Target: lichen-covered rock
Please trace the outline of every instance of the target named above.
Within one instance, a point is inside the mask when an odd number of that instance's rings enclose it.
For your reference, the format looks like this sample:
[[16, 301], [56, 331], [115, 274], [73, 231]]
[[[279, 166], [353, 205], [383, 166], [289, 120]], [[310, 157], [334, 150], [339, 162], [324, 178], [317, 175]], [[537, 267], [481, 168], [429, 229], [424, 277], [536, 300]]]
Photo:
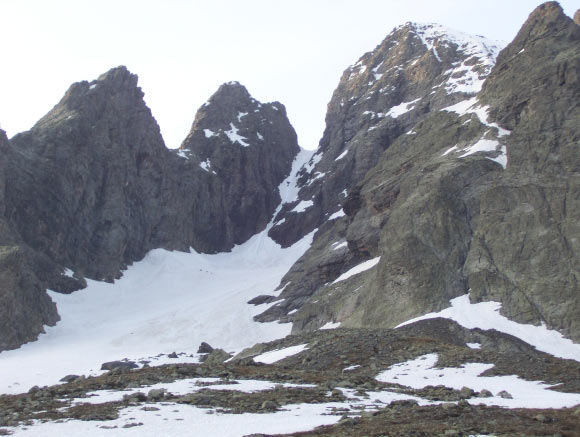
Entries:
[[284, 246], [288, 246], [319, 226], [341, 208], [347, 195], [376, 164], [381, 154], [401, 135], [411, 131], [414, 125], [429, 113], [451, 105], [478, 92], [486, 76], [490, 72], [500, 48], [499, 43], [479, 37], [462, 34], [435, 24], [427, 25], [408, 23], [394, 29], [378, 47], [364, 55], [344, 72], [328, 106], [325, 130], [317, 151], [301, 172], [301, 188], [298, 201], [313, 200], [313, 205], [301, 213], [291, 212], [296, 203], [287, 204], [276, 218], [284, 223], [272, 228], [269, 235]]
[[[390, 209], [400, 195], [400, 179], [417, 174], [434, 153], [444, 153], [448, 141], [457, 141], [459, 133], [444, 134], [441, 142], [427, 146], [416, 141], [416, 127], [440, 110], [472, 96], [481, 89], [484, 80], [490, 72], [499, 49], [497, 44], [484, 38], [465, 35], [439, 26], [408, 23], [392, 31], [375, 50], [362, 56], [357, 63], [346, 70], [328, 106], [325, 131], [318, 150], [311, 160], [302, 170], [299, 200], [313, 200], [313, 205], [301, 213], [292, 212], [294, 202], [285, 206], [276, 218], [283, 223], [272, 228], [269, 235], [283, 245], [290, 244], [314, 228], [319, 228], [314, 244], [283, 279], [280, 286], [290, 282], [279, 297], [286, 299], [255, 319], [265, 321], [283, 317], [300, 307], [312, 296], [312, 301], [318, 300], [318, 306], [294, 314], [295, 329], [317, 328], [341, 313], [340, 319], [359, 305], [357, 293], [350, 293], [344, 302], [335, 291], [343, 289], [342, 284], [335, 287], [331, 284], [341, 273], [379, 253], [379, 232], [385, 226], [388, 215], [382, 211]], [[368, 187], [377, 186], [376, 195], [369, 208], [361, 208], [361, 184], [367, 174], [377, 167], [376, 176]], [[461, 128], [464, 144], [482, 133], [482, 125], [474, 122], [472, 127]], [[439, 123], [450, 124], [453, 117], [442, 116], [427, 124], [421, 139], [432, 142], [427, 130]], [[321, 306], [321, 295], [333, 297], [332, 309], [327, 303]], [[405, 211], [411, 215], [400, 219], [405, 224], [416, 211]], [[454, 186], [451, 174], [446, 184]], [[423, 252], [417, 252], [412, 259], [423, 256]], [[359, 283], [354, 289], [363, 290]], [[439, 205], [433, 198], [432, 205]], [[436, 263], [431, 267], [437, 272]], [[448, 278], [442, 281], [458, 281]]]
[[[422, 116], [408, 119], [407, 131], [400, 131], [360, 182], [347, 188], [348, 196], [342, 204], [345, 214], [331, 228], [321, 228], [312, 246], [282, 281], [292, 281], [279, 296], [286, 299], [257, 318], [261, 320], [293, 320], [293, 332], [317, 329], [329, 322], [340, 322], [342, 326], [391, 327], [413, 317], [447, 307], [451, 298], [470, 292], [472, 301], [492, 300], [502, 302], [502, 313], [517, 322], [544, 324], [576, 340], [580, 339], [579, 275], [580, 255], [580, 159], [577, 151], [580, 137], [580, 29], [554, 1], [536, 8], [512, 43], [502, 51], [476, 98], [468, 94], [454, 96], [464, 101], [447, 109], [433, 105]], [[364, 260], [381, 258], [375, 267], [336, 284], [336, 278]], [[348, 126], [344, 120], [326, 130], [351, 131], [354, 138], [369, 128]], [[397, 85], [406, 90], [408, 76]], [[333, 186], [324, 176], [320, 184]], [[310, 273], [301, 279], [300, 272]]]

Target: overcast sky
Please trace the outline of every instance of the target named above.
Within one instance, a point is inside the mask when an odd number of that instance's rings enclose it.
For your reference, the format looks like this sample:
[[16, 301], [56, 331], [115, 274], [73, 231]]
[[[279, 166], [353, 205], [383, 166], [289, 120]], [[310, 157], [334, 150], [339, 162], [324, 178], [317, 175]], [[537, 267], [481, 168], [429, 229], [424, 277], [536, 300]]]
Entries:
[[[255, 98], [264, 102], [277, 100], [284, 104], [303, 148], [315, 148], [323, 132], [326, 107], [343, 71], [364, 53], [373, 49], [394, 27], [407, 21], [436, 22], [458, 30], [498, 40], [510, 41], [532, 10], [543, 1], [536, 0], [324, 0], [98, 0], [0, 0], [0, 34], [2, 63], [0, 69], [0, 125], [10, 137], [29, 128], [58, 102], [71, 83], [82, 80], [91, 80], [113, 67], [123, 64], [137, 74], [147, 102], [159, 124], [167, 147], [178, 147], [188, 132], [197, 110], [224, 81], [236, 80], [244, 84]], [[580, 5], [579, 0], [562, 0], [560, 4], [570, 17]]]

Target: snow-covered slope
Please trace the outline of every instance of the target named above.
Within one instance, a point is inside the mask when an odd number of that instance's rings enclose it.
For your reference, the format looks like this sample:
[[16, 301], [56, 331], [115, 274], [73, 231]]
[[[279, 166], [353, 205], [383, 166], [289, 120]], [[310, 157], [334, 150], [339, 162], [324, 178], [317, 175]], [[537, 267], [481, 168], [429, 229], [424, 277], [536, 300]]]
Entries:
[[[0, 354], [0, 393], [18, 393], [28, 390], [31, 386], [54, 384], [67, 374], [98, 374], [101, 363], [125, 358], [150, 361], [151, 364], [165, 362], [156, 355], [185, 352], [190, 357], [180, 357], [180, 361], [197, 361], [196, 349], [202, 341], [229, 351], [238, 351], [253, 344], [282, 337], [290, 333], [291, 324], [269, 323], [265, 324], [253, 322], [253, 316], [266, 309], [270, 304], [256, 306], [248, 305], [247, 301], [260, 294], [272, 294], [282, 277], [311, 244], [314, 231], [289, 248], [283, 249], [266, 235], [270, 226], [230, 252], [211, 255], [195, 253], [173, 252], [160, 249], [150, 251], [144, 259], [129, 267], [122, 278], [114, 283], [89, 281], [86, 289], [68, 295], [49, 293], [57, 305], [61, 320], [55, 327], [48, 327], [39, 340]], [[295, 194], [295, 173], [311, 152], [303, 151], [296, 158], [292, 173], [279, 187], [283, 203]]]

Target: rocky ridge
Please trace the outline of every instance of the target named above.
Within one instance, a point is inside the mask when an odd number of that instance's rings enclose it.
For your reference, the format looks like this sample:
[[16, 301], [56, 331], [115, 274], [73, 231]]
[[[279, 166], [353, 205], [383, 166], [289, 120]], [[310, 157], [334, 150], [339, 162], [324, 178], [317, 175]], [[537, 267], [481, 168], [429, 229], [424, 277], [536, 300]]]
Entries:
[[[249, 414], [275, 415], [300, 407], [305, 409], [310, 405], [325, 406], [323, 416], [336, 417], [335, 424], [293, 435], [381, 435], [386, 428], [398, 435], [472, 435], [476, 433], [499, 435], [553, 435], [574, 436], [580, 413], [577, 408], [553, 409], [505, 409], [492, 403], [512, 402], [513, 395], [506, 391], [468, 388], [454, 389], [440, 385], [413, 388], [394, 382], [383, 382], [376, 375], [393, 365], [431, 353], [437, 353], [439, 372], [480, 361], [492, 365], [485, 375], [491, 384], [493, 376], [514, 375], [529, 381], [542, 380], [556, 385], [552, 389], [572, 396], [580, 390], [578, 362], [558, 359], [539, 352], [513, 337], [492, 331], [467, 330], [450, 321], [437, 319], [416, 323], [399, 330], [377, 329], [344, 329], [310, 332], [255, 346], [224, 362], [230, 355], [218, 349], [211, 350], [201, 364], [180, 363], [175, 353], [175, 363], [151, 368], [145, 362], [137, 366], [118, 366], [97, 377], [69, 375], [63, 379], [63, 384], [47, 387], [33, 387], [28, 393], [0, 396], [0, 429], [3, 435], [28, 429], [42, 432], [43, 424], [84, 422], [86, 427], [107, 430], [137, 427], [144, 433], [156, 429], [152, 418], [170, 408], [174, 414], [165, 420], [183, 420], [189, 410], [198, 409], [214, 415]], [[267, 352], [285, 349], [306, 344], [303, 351], [269, 364], [261, 363], [259, 357]], [[468, 346], [474, 340], [482, 343], [481, 350]], [[514, 402], [522, 401], [515, 393]]]
[[[2, 239], [17, 241], [23, 248], [23, 261], [15, 263], [29, 266], [32, 272], [26, 286], [28, 297], [19, 292], [17, 299], [28, 303], [12, 307], [3, 320], [11, 329], [0, 330], [0, 349], [17, 347], [24, 342], [34, 339], [44, 326], [54, 324], [59, 317], [44, 289], [68, 293], [85, 287], [85, 278], [109, 281], [119, 278], [126, 267], [154, 248], [189, 251], [190, 247], [200, 252], [211, 253], [229, 250], [264, 228], [279, 203], [278, 185], [289, 175], [293, 159], [299, 150], [295, 133], [287, 119], [283, 104], [259, 104], [240, 84], [225, 84], [210, 100], [212, 106], [201, 108], [189, 136], [179, 152], [166, 149], [157, 124], [143, 98], [143, 92], [137, 85], [137, 77], [123, 66], [111, 70], [94, 81], [73, 84], [59, 103], [29, 131], [15, 136], [8, 142], [0, 138], [5, 149], [3, 215]], [[253, 112], [243, 120], [241, 134], [256, 137], [253, 144], [231, 141], [223, 134], [224, 141], [199, 135], [198, 129], [213, 127], [215, 122], [241, 118], [238, 109], [249, 111]], [[212, 170], [199, 164], [212, 161]], [[14, 336], [13, 331], [28, 333]], [[234, 111], [230, 115], [224, 108]]]
[[[577, 220], [578, 162], [577, 150], [578, 136], [578, 37], [580, 29], [554, 1], [536, 8], [515, 39], [499, 55], [487, 78], [465, 93], [452, 93], [420, 112], [422, 101], [432, 97], [432, 82], [426, 81], [427, 98], [413, 93], [396, 101], [412, 102], [399, 117], [383, 117], [379, 124], [409, 123], [390, 131], [394, 138], [382, 142], [384, 149], [361, 181], [350, 187], [342, 203], [345, 216], [321, 227], [312, 247], [283, 279], [281, 286], [291, 281], [279, 297], [286, 299], [256, 318], [263, 321], [279, 319], [293, 321], [294, 332], [317, 329], [326, 324], [340, 322], [342, 326], [393, 326], [416, 316], [445, 308], [451, 299], [469, 292], [472, 302], [491, 300], [502, 302], [502, 313], [519, 322], [544, 324], [578, 340], [578, 276]], [[444, 50], [414, 38], [431, 70]], [[333, 131], [369, 136], [368, 126], [341, 131], [346, 124], [332, 121], [332, 102], [325, 139]], [[338, 276], [372, 258], [378, 262], [376, 267], [341, 282]], [[333, 99], [337, 106], [348, 101], [348, 69]], [[357, 74], [374, 74], [373, 54], [360, 58]], [[373, 112], [386, 114], [394, 108], [388, 104]], [[363, 143], [368, 150], [379, 142], [373, 139]], [[405, 75], [422, 62], [411, 62]], [[366, 149], [359, 144], [356, 149], [356, 156]], [[329, 179], [325, 176], [318, 183], [324, 186]], [[474, 63], [467, 58], [461, 65]], [[408, 26], [394, 32], [408, 31]]]

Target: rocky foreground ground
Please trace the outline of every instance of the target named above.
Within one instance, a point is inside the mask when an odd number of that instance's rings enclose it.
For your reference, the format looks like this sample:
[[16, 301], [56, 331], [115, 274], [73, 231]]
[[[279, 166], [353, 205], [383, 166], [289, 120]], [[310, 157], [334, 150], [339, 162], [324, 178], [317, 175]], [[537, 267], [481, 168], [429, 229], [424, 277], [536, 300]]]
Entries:
[[[485, 435], [580, 436], [580, 404], [570, 408], [548, 409], [505, 408], [492, 405], [476, 405], [479, 400], [492, 397], [511, 398], [509, 385], [501, 394], [482, 389], [478, 391], [465, 387], [459, 390], [439, 385], [416, 388], [376, 379], [378, 374], [394, 365], [429, 354], [438, 354], [437, 368], [458, 367], [468, 363], [491, 363], [495, 365], [482, 376], [516, 375], [528, 381], [542, 381], [554, 385], [550, 390], [565, 394], [580, 393], [580, 362], [556, 358], [538, 351], [514, 337], [494, 331], [467, 330], [449, 320], [433, 319], [395, 330], [334, 329], [296, 335], [248, 349], [233, 358], [220, 349], [205, 348], [204, 363], [179, 363], [180, 354], [174, 354], [176, 363], [154, 367], [142, 362], [132, 369], [132, 363], [125, 361], [109, 364], [110, 371], [96, 377], [67, 375], [63, 384], [46, 387], [33, 387], [28, 393], [0, 396], [0, 435], [18, 434], [32, 428], [42, 427], [42, 422], [93, 421], [102, 429], [148, 426], [130, 417], [121, 425], [116, 420], [130, 407], [154, 413], [169, 405], [187, 405], [205, 410], [207, 414], [240, 414], [245, 413], [274, 414], [297, 404], [331, 404], [323, 414], [337, 416], [337, 423], [290, 435], [377, 436]], [[270, 364], [257, 363], [253, 358], [267, 352], [305, 344], [305, 350]], [[236, 390], [250, 380], [265, 386], [259, 391]], [[189, 381], [194, 389], [172, 391], [170, 385]], [[392, 393], [394, 401], [388, 401], [379, 394]], [[482, 345], [479, 349], [468, 348], [467, 343]], [[108, 394], [99, 401], [95, 401], [103, 392]], [[158, 388], [164, 384], [170, 388]]]

